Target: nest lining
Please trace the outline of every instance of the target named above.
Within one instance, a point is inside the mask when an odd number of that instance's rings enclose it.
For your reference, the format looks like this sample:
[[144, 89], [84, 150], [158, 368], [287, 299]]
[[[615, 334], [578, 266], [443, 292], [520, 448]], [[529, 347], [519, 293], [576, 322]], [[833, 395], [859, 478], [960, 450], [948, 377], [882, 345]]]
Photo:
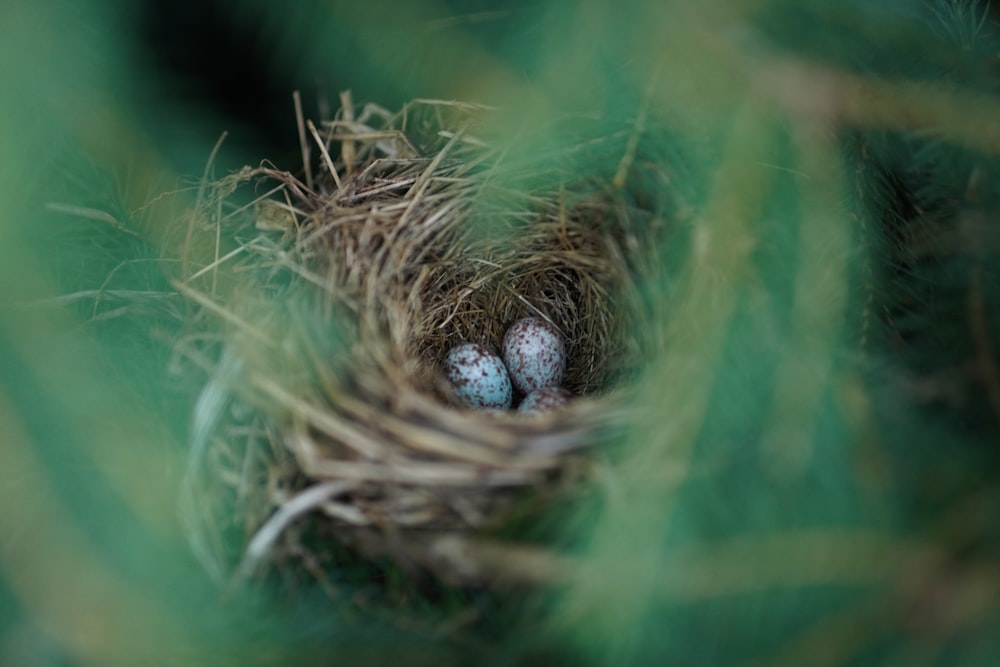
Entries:
[[[622, 423], [621, 393], [641, 347], [629, 288], [639, 259], [622, 248], [643, 246], [626, 236], [636, 214], [601, 182], [575, 182], [542, 192], [508, 189], [492, 177], [503, 157], [468, 131], [483, 110], [462, 105], [416, 104], [393, 116], [385, 114], [375, 130], [346, 107], [339, 118], [314, 131], [326, 171], [304, 180], [271, 168], [248, 169], [217, 184], [209, 221], [231, 226], [243, 257], [229, 269], [234, 289], [224, 302], [212, 299], [188, 282], [177, 287], [218, 325], [209, 336], [221, 361], [213, 362], [205, 351], [190, 354], [211, 372], [199, 403], [214, 405], [198, 423], [188, 478], [188, 514], [194, 545], [212, 572], [248, 575], [292, 541], [290, 526], [304, 515], [321, 516], [332, 538], [372, 555], [388, 555], [450, 579], [483, 568], [441, 557], [443, 545], [455, 554], [453, 538], [501, 524], [506, 509], [524, 491], [541, 496], [576, 478], [587, 465], [579, 453]], [[565, 410], [536, 417], [456, 408], [437, 367], [449, 348], [463, 342], [480, 342], [496, 352], [507, 326], [523, 316], [543, 316], [565, 334], [568, 364], [564, 386], [582, 397]], [[221, 214], [235, 184], [266, 184], [271, 195], [232, 213]], [[232, 520], [246, 533], [238, 568], [217, 537]], [[336, 141], [341, 148], [336, 162], [329, 152]]]

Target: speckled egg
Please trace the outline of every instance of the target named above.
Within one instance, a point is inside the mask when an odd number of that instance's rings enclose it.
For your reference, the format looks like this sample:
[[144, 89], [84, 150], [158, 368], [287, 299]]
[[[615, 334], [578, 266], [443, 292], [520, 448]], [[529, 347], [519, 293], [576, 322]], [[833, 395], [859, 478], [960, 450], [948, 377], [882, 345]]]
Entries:
[[528, 394], [537, 389], [545, 387], [552, 387], [560, 385], [565, 374], [566, 360], [565, 346], [561, 334], [553, 325], [540, 318], [524, 318], [515, 322], [505, 334], [502, 346], [502, 355], [514, 385], [523, 393]]
[[479, 408], [510, 408], [512, 401], [512, 389], [510, 377], [501, 359], [483, 346], [475, 343], [469, 343], [456, 346], [447, 353], [442, 366], [443, 373], [454, 389], [456, 399], [464, 406]]
[[518, 407], [517, 411], [521, 413], [538, 413], [547, 412], [561, 407], [569, 403], [574, 397], [573, 393], [565, 389], [558, 387], [543, 387], [536, 390], [527, 395]]

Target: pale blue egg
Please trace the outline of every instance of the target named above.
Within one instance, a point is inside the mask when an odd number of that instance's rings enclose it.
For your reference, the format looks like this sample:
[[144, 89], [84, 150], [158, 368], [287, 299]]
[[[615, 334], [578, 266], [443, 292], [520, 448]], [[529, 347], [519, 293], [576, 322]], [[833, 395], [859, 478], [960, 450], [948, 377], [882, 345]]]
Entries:
[[515, 322], [506, 332], [502, 346], [503, 361], [506, 365], [515, 386], [525, 394], [544, 387], [557, 387], [563, 382], [566, 365], [566, 354], [565, 347], [561, 334], [552, 324], [540, 318], [524, 318]]
[[447, 353], [442, 367], [443, 373], [454, 389], [454, 395], [459, 402], [467, 407], [505, 409], [510, 407], [512, 402], [512, 387], [510, 377], [501, 359], [483, 346], [475, 343], [468, 343], [454, 347]]
[[573, 393], [565, 389], [558, 387], [544, 387], [535, 390], [526, 396], [518, 407], [518, 412], [525, 413], [539, 413], [546, 412], [560, 408], [568, 404], [574, 397]]

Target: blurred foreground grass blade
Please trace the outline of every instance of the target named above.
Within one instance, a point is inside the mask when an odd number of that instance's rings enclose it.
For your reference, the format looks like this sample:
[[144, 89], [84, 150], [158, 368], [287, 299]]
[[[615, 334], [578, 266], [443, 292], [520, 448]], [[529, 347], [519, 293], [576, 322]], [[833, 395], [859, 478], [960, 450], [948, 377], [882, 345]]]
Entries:
[[690, 255], [672, 294], [665, 353], [652, 364], [641, 386], [642, 418], [633, 426], [629, 449], [620, 464], [610, 473], [608, 506], [597, 519], [594, 536], [578, 586], [569, 592], [564, 621], [579, 629], [581, 640], [591, 653], [615, 662], [632, 660], [648, 624], [656, 622], [650, 610], [659, 603], [649, 592], [651, 583], [661, 578], [665, 555], [663, 542], [677, 504], [677, 495], [691, 472], [691, 449], [706, 417], [711, 393], [741, 286], [754, 283], [753, 270], [748, 264], [753, 248], [752, 222], [760, 215], [774, 171], [760, 162], [774, 150], [775, 129], [768, 118], [749, 106], [737, 111], [721, 164], [716, 170], [707, 210], [696, 220]]
[[[138, 661], [150, 663], [162, 658], [167, 638], [182, 636], [174, 620], [169, 620], [149, 592], [129, 585], [81, 531], [74, 517], [62, 505], [52, 484], [54, 480], [39, 460], [34, 441], [23, 428], [9, 403], [5, 399], [0, 406], [0, 421], [4, 434], [4, 476], [1, 480], [4, 496], [0, 515], [0, 532], [5, 536], [0, 547], [0, 565], [5, 583], [18, 598], [30, 619], [46, 628], [61, 646], [81, 664], [106, 665], [130, 665]], [[192, 654], [177, 657], [194, 664]]]

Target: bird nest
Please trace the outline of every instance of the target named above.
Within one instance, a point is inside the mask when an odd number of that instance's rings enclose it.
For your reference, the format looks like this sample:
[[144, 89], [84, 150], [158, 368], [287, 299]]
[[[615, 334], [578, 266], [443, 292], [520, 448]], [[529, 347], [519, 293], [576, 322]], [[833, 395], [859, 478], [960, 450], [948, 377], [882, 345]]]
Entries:
[[[183, 508], [192, 543], [207, 569], [222, 581], [244, 578], [271, 567], [325, 562], [318, 550], [344, 550], [430, 572], [449, 582], [472, 583], [537, 577], [496, 537], [478, 552], [470, 540], [496, 534], [519, 502], [539, 505], [589, 474], [593, 448], [612, 438], [623, 423], [628, 387], [642, 354], [635, 281], [642, 272], [649, 240], [639, 238], [655, 225], [654, 213], [630, 204], [621, 183], [609, 177], [574, 175], [570, 151], [561, 161], [567, 172], [553, 171], [551, 158], [508, 168], [508, 154], [476, 133], [498, 112], [470, 105], [420, 101], [396, 113], [345, 104], [335, 119], [315, 125], [299, 120], [306, 170], [298, 176], [267, 166], [248, 168], [203, 187], [197, 206], [188, 212], [184, 276], [175, 286], [191, 303], [183, 336], [177, 341], [178, 358], [195, 364], [206, 377], [195, 404]], [[537, 416], [457, 406], [439, 367], [451, 346], [471, 341], [497, 352], [507, 326], [525, 316], [542, 317], [560, 330], [568, 348], [565, 387], [578, 396], [568, 407]], [[605, 148], [622, 146], [620, 175], [629, 172], [628, 131], [598, 139]], [[198, 234], [214, 240], [214, 248], [198, 261]]]

